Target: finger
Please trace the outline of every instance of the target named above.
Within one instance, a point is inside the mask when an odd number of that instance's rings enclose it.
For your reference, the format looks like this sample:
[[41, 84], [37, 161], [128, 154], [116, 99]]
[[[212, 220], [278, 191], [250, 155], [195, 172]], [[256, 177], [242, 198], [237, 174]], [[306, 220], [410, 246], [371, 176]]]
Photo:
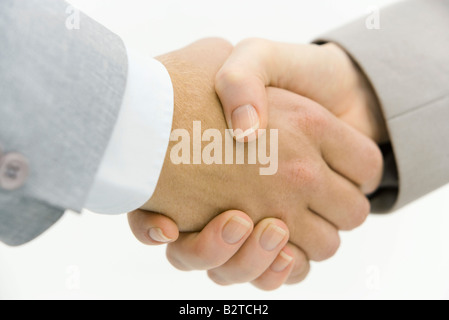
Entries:
[[[374, 142], [345, 123], [341, 122], [342, 129], [333, 136], [333, 142], [329, 131], [329, 139], [326, 139], [323, 145], [323, 157], [327, 160], [330, 167], [359, 186], [363, 193], [369, 194], [375, 191], [379, 187], [383, 172], [383, 157], [379, 148]], [[340, 145], [336, 146], [338, 140]]]
[[294, 245], [290, 243], [288, 245], [289, 249], [293, 251], [295, 258], [293, 264], [292, 270], [289, 275], [284, 284], [296, 284], [301, 282], [305, 280], [309, 273], [311, 268], [310, 263], [308, 259], [303, 250]]
[[[234, 49], [231, 55], [218, 73], [216, 79], [216, 91], [222, 103], [226, 119], [230, 128], [241, 129], [240, 133], [246, 132], [248, 134], [254, 132], [254, 128], [266, 129], [268, 116], [267, 111], [268, 105], [267, 98], [264, 88], [268, 86], [276, 87], [307, 96], [312, 99], [319, 99], [319, 102], [327, 106], [328, 98], [323, 99], [323, 86], [334, 86], [322, 82], [329, 76], [329, 68], [321, 62], [326, 58], [327, 52], [318, 46], [281, 43], [260, 39], [247, 39], [238, 44]], [[249, 141], [255, 136], [251, 135]], [[315, 85], [320, 82], [320, 86]]]
[[368, 194], [374, 191], [380, 183], [383, 171], [383, 156], [378, 146], [370, 139], [334, 116], [327, 110], [317, 103], [307, 99], [308, 103], [303, 103], [304, 110], [308, 116], [306, 118], [310, 121], [314, 128], [314, 132], [320, 141], [320, 146], [323, 157], [327, 164], [336, 172], [345, 177], [361, 188], [364, 193]]
[[338, 174], [328, 167], [325, 167], [325, 180], [318, 194], [311, 194], [310, 204], [310, 208], [315, 212], [337, 227], [340, 230], [344, 230], [349, 231], [361, 225], [366, 219], [370, 212], [370, 203], [366, 197], [357, 186], [345, 178]]
[[249, 238], [238, 252], [225, 264], [208, 272], [209, 277], [218, 284], [225, 285], [249, 282], [257, 278], [264, 273], [267, 268], [271, 265], [287, 242], [289, 236], [287, 227], [282, 221], [275, 219], [266, 219], [258, 223], [258, 224]]
[[141, 210], [137, 210], [128, 214], [128, 222], [133, 233], [138, 240], [147, 245], [158, 245], [175, 241], [179, 235], [179, 231], [176, 224], [169, 218], [160, 214]]
[[[288, 243], [285, 248], [281, 251], [276, 259], [270, 267], [258, 278], [252, 282], [253, 285], [262, 290], [275, 290], [284, 284], [287, 280], [299, 282], [306, 278], [309, 268], [309, 262], [304, 252], [300, 249], [290, 243]], [[290, 278], [294, 272], [294, 278]]]
[[250, 235], [253, 229], [253, 224], [251, 219], [245, 213], [238, 211], [228, 211], [213, 219], [200, 233], [191, 233], [181, 234], [178, 240], [167, 247], [167, 258], [175, 267], [181, 270], [205, 270], [218, 267], [226, 262], [237, 252], [245, 241]]
[[323, 261], [328, 259], [335, 255], [340, 245], [340, 237], [337, 228], [314, 212], [308, 209], [307, 209], [299, 215], [300, 220], [295, 223], [297, 227], [290, 235], [290, 242], [294, 244], [303, 250], [311, 261]]
[[218, 95], [222, 104], [226, 120], [229, 128], [234, 130], [235, 138], [239, 141], [250, 141], [254, 140], [258, 129], [266, 129], [267, 125], [267, 107], [268, 109], [267, 97], [265, 88], [270, 82], [267, 70], [270, 66], [270, 43], [262, 41], [256, 43], [243, 42], [236, 46], [231, 55], [216, 76], [215, 87]]

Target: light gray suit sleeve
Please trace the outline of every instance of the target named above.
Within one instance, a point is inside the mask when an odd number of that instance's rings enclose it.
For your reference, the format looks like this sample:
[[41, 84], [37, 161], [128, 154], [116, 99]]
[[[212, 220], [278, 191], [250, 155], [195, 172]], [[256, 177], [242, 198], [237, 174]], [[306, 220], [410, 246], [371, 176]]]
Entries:
[[66, 26], [68, 4], [58, 0], [0, 0], [0, 147], [4, 154], [19, 153], [27, 159], [29, 170], [28, 178], [23, 186], [16, 190], [0, 189], [0, 241], [10, 245], [20, 245], [36, 237], [58, 220], [66, 209], [81, 211], [110, 138], [121, 106], [127, 78], [127, 60], [126, 51], [121, 39], [85, 15], [80, 14], [80, 29], [69, 30]]
[[411, 0], [397, 3], [380, 11], [380, 29], [367, 29], [366, 19], [362, 19], [322, 36], [322, 41], [331, 41], [339, 44], [349, 53], [360, 66], [372, 83], [380, 102], [388, 125], [393, 153], [385, 146], [386, 167], [383, 185], [372, 198], [374, 212], [387, 212], [401, 207], [449, 182], [449, 0]]

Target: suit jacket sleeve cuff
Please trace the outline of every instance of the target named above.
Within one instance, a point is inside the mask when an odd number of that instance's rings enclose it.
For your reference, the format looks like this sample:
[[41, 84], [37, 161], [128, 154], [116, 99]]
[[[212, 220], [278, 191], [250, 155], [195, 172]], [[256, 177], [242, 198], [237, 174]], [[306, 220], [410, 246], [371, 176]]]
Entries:
[[372, 198], [374, 212], [385, 212], [397, 209], [449, 182], [449, 127], [447, 123], [449, 115], [449, 3], [445, 0], [412, 0], [400, 2], [380, 11], [380, 29], [371, 29], [365, 18], [323, 35], [317, 42], [335, 42], [345, 49], [359, 65], [370, 80], [378, 96], [389, 130], [392, 149], [384, 148], [386, 159], [386, 169], [383, 185]]
[[173, 89], [170, 77], [164, 66], [156, 60], [139, 54], [128, 47], [128, 79], [121, 110], [109, 144], [93, 184], [85, 208], [91, 211], [106, 214], [118, 214], [132, 211], [140, 207], [148, 201], [155, 190], [165, 157], [171, 131], [174, 103]]

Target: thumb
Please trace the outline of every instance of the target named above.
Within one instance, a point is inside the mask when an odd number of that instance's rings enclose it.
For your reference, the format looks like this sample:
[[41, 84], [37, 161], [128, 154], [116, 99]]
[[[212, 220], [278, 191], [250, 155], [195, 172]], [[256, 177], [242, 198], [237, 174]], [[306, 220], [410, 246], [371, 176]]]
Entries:
[[176, 241], [179, 236], [179, 231], [177, 225], [169, 218], [160, 214], [150, 212], [141, 210], [137, 210], [128, 214], [128, 222], [133, 233], [138, 240], [147, 245], [157, 245], [169, 243]]
[[234, 137], [238, 141], [251, 141], [256, 139], [259, 129], [266, 129], [268, 117], [268, 105], [266, 91], [266, 86], [270, 85], [270, 80], [266, 70], [269, 66], [269, 62], [270, 55], [268, 42], [262, 41], [254, 43], [255, 40], [246, 40], [238, 45], [218, 73], [216, 77], [215, 88], [223, 106], [225, 117], [229, 128], [233, 130]]
[[271, 86], [287, 90], [305, 96], [327, 106], [327, 100], [323, 98], [322, 91], [330, 89], [325, 86], [333, 86], [333, 82], [329, 83], [322, 79], [328, 79], [333, 71], [325, 63], [328, 53], [315, 45], [302, 45], [282, 43], [259, 39], [249, 39], [243, 41], [236, 46], [226, 62], [218, 73], [216, 79], [215, 89], [222, 103], [228, 126], [236, 131], [235, 136], [237, 140], [246, 141], [254, 140], [258, 129], [266, 129], [268, 120], [268, 105], [266, 91], [266, 87]]

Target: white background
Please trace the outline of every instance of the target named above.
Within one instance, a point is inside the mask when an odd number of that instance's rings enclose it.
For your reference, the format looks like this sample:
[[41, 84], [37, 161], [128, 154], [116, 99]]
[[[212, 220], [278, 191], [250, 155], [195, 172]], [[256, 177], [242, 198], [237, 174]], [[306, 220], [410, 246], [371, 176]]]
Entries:
[[[203, 272], [184, 273], [174, 269], [166, 262], [164, 248], [145, 247], [136, 241], [129, 230], [125, 216], [101, 216], [86, 212], [81, 217], [70, 212], [54, 227], [34, 242], [19, 248], [9, 248], [0, 244], [0, 298], [76, 298], [149, 299], [243, 299], [414, 298], [449, 298], [449, 203], [449, 186], [392, 215], [371, 217], [363, 227], [351, 233], [344, 234], [340, 252], [330, 261], [313, 265], [311, 274], [303, 284], [284, 287], [274, 292], [262, 292], [247, 284], [228, 287], [220, 287], [212, 283]], [[290, 42], [307, 42], [326, 31], [359, 16], [367, 16], [367, 9], [373, 6], [382, 6], [394, 1], [388, 0], [275, 0], [229, 0], [225, 1], [195, 0], [186, 1], [180, 0], [73, 0], [74, 4], [121, 36], [129, 43], [152, 56], [176, 49], [200, 38], [212, 36], [224, 37], [234, 43], [244, 38], [255, 36]]]

